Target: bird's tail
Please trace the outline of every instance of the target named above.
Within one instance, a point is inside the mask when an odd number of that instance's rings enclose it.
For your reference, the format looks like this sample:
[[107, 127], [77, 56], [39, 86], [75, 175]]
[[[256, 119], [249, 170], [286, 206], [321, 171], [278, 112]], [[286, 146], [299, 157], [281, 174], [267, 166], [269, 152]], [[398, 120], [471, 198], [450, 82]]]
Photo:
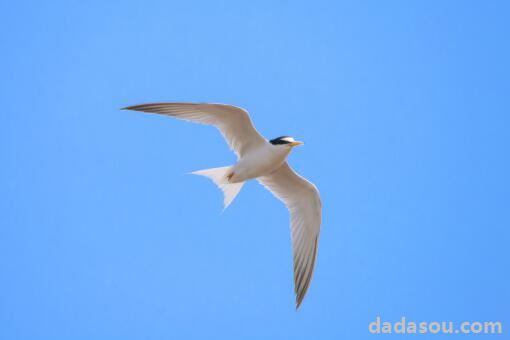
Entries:
[[192, 172], [192, 174], [204, 176], [209, 178], [223, 191], [224, 195], [224, 210], [228, 207], [240, 191], [245, 182], [231, 183], [230, 184], [228, 176], [231, 174], [232, 166], [228, 166], [224, 167], [214, 168], [202, 170]]

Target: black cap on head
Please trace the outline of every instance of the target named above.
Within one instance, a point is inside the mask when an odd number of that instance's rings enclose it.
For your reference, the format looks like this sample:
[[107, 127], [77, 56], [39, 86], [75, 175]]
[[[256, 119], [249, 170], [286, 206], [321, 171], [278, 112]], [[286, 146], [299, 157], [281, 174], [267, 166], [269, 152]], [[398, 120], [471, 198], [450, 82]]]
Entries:
[[283, 145], [291, 143], [295, 141], [293, 137], [289, 136], [282, 136], [278, 137], [269, 141], [271, 144], [276, 145]]

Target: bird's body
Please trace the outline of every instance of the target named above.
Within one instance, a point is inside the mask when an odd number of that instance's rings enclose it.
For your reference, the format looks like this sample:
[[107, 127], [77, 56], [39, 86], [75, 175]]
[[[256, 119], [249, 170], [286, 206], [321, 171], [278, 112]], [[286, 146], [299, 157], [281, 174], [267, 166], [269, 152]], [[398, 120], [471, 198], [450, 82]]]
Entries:
[[269, 141], [251, 150], [241, 157], [238, 161], [232, 168], [233, 175], [230, 181], [236, 183], [254, 179], [268, 174], [280, 167], [286, 160], [291, 150], [290, 148], [279, 145], [272, 145]]
[[300, 305], [308, 289], [315, 265], [322, 214], [321, 203], [318, 190], [314, 185], [294, 172], [287, 163], [287, 158], [294, 146], [304, 144], [288, 136], [284, 136], [269, 140], [262, 137], [254, 127], [248, 114], [245, 110], [234, 106], [222, 104], [166, 103], [154, 103], [127, 107], [124, 109], [162, 114], [189, 121], [215, 126], [220, 131], [231, 148], [239, 156], [236, 164], [228, 166], [197, 171], [192, 173], [210, 178], [224, 193], [224, 204], [225, 208], [231, 203], [247, 180], [256, 179], [286, 205], [290, 212], [291, 236], [293, 246], [294, 278], [296, 298], [296, 308]]

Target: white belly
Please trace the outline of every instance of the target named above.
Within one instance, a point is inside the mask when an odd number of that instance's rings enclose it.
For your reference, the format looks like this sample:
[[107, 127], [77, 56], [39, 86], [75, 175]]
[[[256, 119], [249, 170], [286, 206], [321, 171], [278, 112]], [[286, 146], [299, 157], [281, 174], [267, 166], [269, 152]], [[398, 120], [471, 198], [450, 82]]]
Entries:
[[286, 146], [275, 146], [269, 143], [264, 145], [245, 154], [238, 162], [233, 169], [234, 174], [230, 181], [231, 182], [240, 182], [266, 175], [275, 170], [283, 164], [291, 150], [291, 148]]

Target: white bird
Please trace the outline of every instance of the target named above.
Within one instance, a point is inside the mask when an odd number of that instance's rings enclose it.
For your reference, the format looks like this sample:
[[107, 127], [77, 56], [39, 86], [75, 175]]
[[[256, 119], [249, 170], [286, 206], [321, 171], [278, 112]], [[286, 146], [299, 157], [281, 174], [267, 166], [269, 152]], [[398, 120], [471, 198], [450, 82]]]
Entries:
[[287, 164], [287, 158], [293, 147], [304, 144], [287, 135], [267, 141], [254, 127], [247, 111], [241, 108], [230, 105], [220, 104], [194, 103], [152, 103], [127, 107], [123, 109], [168, 115], [183, 120], [215, 126], [221, 133], [230, 147], [238, 155], [238, 162], [234, 165], [192, 172], [196, 174], [208, 177], [224, 192], [224, 208], [231, 203], [247, 180], [256, 179], [287, 206], [290, 213], [291, 236], [293, 248], [294, 276], [294, 288], [296, 296], [296, 309], [299, 307], [308, 289], [314, 269], [317, 252], [322, 214], [319, 192], [315, 185], [299, 175]]

